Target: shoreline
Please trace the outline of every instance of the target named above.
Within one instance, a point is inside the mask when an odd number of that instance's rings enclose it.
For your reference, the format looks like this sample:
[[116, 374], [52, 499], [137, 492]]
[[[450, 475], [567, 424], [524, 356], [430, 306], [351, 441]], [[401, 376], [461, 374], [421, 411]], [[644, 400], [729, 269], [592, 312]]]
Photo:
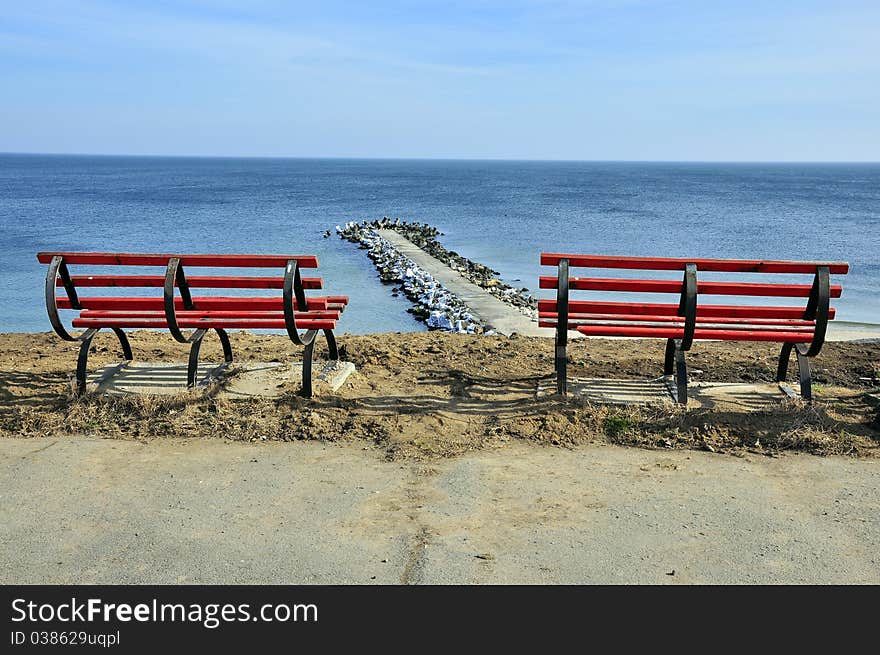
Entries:
[[880, 341], [880, 324], [837, 320], [833, 320], [829, 322], [826, 336], [826, 341], [836, 342], [855, 341]]

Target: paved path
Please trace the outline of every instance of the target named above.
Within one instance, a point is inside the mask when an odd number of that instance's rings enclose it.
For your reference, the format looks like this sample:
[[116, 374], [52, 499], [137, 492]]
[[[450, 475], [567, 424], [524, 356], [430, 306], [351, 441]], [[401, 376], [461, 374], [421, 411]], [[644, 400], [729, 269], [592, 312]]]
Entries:
[[157, 439], [151, 442], [67, 438], [62, 440], [0, 440], [0, 583], [837, 583], [880, 582], [880, 461], [802, 456], [740, 458], [690, 451], [657, 451], [595, 446], [572, 450], [518, 444], [433, 463], [393, 463], [359, 444], [327, 445], [306, 442], [246, 444], [216, 440]]
[[523, 336], [553, 337], [553, 331], [545, 328], [538, 328], [537, 323], [513, 306], [500, 300], [426, 252], [394, 230], [383, 229], [376, 231], [399, 251], [432, 276], [451, 292], [460, 298], [485, 326], [490, 326], [502, 335], [509, 335], [515, 332]]

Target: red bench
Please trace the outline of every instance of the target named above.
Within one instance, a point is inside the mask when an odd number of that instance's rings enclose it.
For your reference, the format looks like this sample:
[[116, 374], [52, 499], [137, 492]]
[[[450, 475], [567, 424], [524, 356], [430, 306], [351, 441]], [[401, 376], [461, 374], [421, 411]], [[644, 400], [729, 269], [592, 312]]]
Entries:
[[[318, 331], [323, 331], [328, 343], [330, 359], [339, 359], [333, 331], [348, 302], [345, 296], [306, 297], [305, 290], [322, 289], [321, 277], [302, 277], [300, 270], [318, 268], [316, 256], [279, 255], [155, 254], [66, 252], [40, 252], [37, 260], [49, 266], [46, 279], [46, 306], [52, 327], [63, 340], [81, 342], [76, 373], [78, 393], [85, 391], [87, 361], [91, 342], [100, 329], [112, 329], [120, 341], [125, 359], [132, 360], [132, 352], [124, 330], [132, 328], [166, 328], [177, 341], [191, 344], [186, 384], [191, 388], [196, 382], [200, 344], [207, 331], [214, 329], [221, 342], [226, 362], [231, 362], [234, 356], [226, 329], [284, 329], [295, 344], [304, 346], [302, 394], [310, 398], [313, 351]], [[120, 266], [157, 267], [164, 269], [161, 274], [71, 274], [68, 266]], [[184, 270], [199, 267], [235, 269], [246, 268], [279, 269], [273, 276], [209, 275], [188, 275]], [[110, 288], [154, 288], [163, 290], [162, 296], [91, 295], [93, 290]], [[200, 295], [204, 292], [224, 289], [281, 290], [281, 294], [245, 296]], [[63, 325], [58, 310], [73, 310], [79, 312], [72, 320], [72, 327], [85, 329], [80, 335], [72, 335]], [[57, 297], [56, 290], [62, 286], [67, 297]], [[182, 332], [186, 329], [194, 330], [189, 336]]]
[[[541, 253], [541, 265], [557, 267], [557, 275], [540, 277], [540, 289], [556, 289], [556, 300], [539, 300], [539, 325], [556, 329], [555, 362], [558, 394], [565, 395], [567, 390], [566, 351], [569, 329], [588, 336], [652, 338], [667, 339], [664, 375], [679, 404], [687, 403], [687, 373], [684, 353], [690, 349], [694, 340], [753, 341], [782, 343], [776, 381], [784, 382], [792, 349], [797, 355], [801, 398], [811, 401], [811, 382], [809, 360], [820, 352], [824, 342], [827, 322], [836, 316], [829, 298], [840, 298], [841, 286], [830, 284], [830, 274], [847, 274], [849, 264], [836, 262], [761, 261], [712, 259], [650, 258]], [[572, 290], [669, 294], [677, 296], [675, 303], [613, 302], [602, 300], [569, 300], [569, 294]], [[683, 279], [639, 279], [608, 277], [570, 277], [569, 270], [574, 268], [625, 269], [644, 271], [682, 271]], [[746, 296], [768, 298], [803, 298], [806, 304], [798, 306], [729, 304], [702, 304], [706, 296]], [[719, 272], [762, 274], [759, 282], [711, 281], [701, 275]], [[813, 277], [808, 285], [772, 282], [772, 274], [801, 274]], [[677, 383], [672, 387], [673, 364]]]

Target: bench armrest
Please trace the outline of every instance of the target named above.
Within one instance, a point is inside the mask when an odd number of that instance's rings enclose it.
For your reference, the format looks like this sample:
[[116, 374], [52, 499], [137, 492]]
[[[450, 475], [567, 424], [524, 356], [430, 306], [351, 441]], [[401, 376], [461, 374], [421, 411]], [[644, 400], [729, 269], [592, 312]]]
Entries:
[[164, 286], [164, 309], [168, 328], [174, 339], [182, 343], [188, 343], [189, 339], [183, 335], [179, 327], [176, 316], [174, 292], [175, 286], [179, 289], [183, 301], [184, 309], [193, 309], [193, 304], [189, 288], [184, 271], [179, 258], [171, 256], [167, 265]]
[[685, 271], [682, 284], [682, 290], [678, 313], [685, 318], [685, 323], [683, 335], [679, 348], [680, 350], [685, 351], [689, 350], [692, 345], [695, 330], [697, 307], [697, 265], [694, 263], [688, 263], [685, 267]]
[[306, 346], [314, 342], [318, 330], [310, 329], [300, 334], [296, 325], [294, 298], [297, 306], [307, 312], [307, 302], [299, 269], [298, 260], [292, 259], [286, 263], [283, 287], [283, 305], [286, 329], [289, 337], [297, 345]]
[[59, 337], [67, 341], [77, 341], [81, 339], [70, 334], [64, 326], [58, 313], [57, 296], [57, 277], [60, 277], [72, 309], [81, 309], [75, 287], [68, 270], [63, 255], [56, 255], [52, 258], [47, 272], [45, 284], [45, 298], [47, 312], [53, 329]]
[[818, 266], [814, 276], [813, 285], [804, 312], [804, 319], [815, 321], [814, 337], [808, 347], [803, 344], [798, 344], [797, 349], [803, 356], [812, 357], [819, 353], [824, 344], [829, 317], [830, 299], [830, 270], [828, 266]]
[[568, 318], [569, 312], [569, 261], [567, 258], [559, 259], [558, 265], [557, 280], [557, 295], [556, 304], [557, 318], [556, 341], [557, 347], [567, 345]]

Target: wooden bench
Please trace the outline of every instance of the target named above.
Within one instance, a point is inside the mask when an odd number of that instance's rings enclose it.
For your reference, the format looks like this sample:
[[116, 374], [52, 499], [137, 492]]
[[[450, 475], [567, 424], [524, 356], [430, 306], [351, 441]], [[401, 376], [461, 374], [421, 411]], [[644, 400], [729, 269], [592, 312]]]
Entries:
[[[666, 339], [664, 376], [678, 403], [687, 404], [687, 373], [684, 353], [690, 349], [694, 340], [749, 341], [777, 342], [782, 344], [776, 378], [781, 383], [785, 381], [792, 349], [797, 355], [801, 398], [811, 400], [810, 359], [819, 353], [824, 342], [827, 324], [836, 315], [829, 298], [840, 298], [842, 286], [830, 284], [830, 274], [847, 274], [849, 264], [837, 262], [763, 261], [712, 259], [651, 258], [541, 253], [541, 265], [557, 267], [556, 276], [540, 276], [540, 289], [556, 289], [556, 300], [539, 300], [539, 325], [556, 329], [555, 363], [558, 394], [567, 393], [566, 349], [569, 329], [587, 336], [654, 338]], [[570, 268], [683, 271], [683, 279], [639, 279], [608, 277], [570, 277]], [[600, 300], [569, 300], [569, 293], [575, 290], [600, 292], [673, 294], [678, 297], [674, 303], [625, 302]], [[760, 297], [769, 303], [771, 298], [803, 298], [806, 304], [799, 306], [782, 306], [778, 304], [703, 304], [703, 299], [712, 296]], [[713, 281], [703, 278], [703, 273], [761, 273], [760, 282]], [[797, 274], [813, 276], [808, 284], [779, 283], [771, 278], [775, 274]], [[674, 366], [675, 386], [671, 385]]]
[[[38, 262], [48, 264], [45, 292], [47, 310], [52, 327], [63, 340], [81, 342], [76, 372], [77, 393], [85, 391], [87, 360], [92, 340], [102, 328], [112, 329], [120, 341], [125, 359], [132, 360], [132, 352], [124, 330], [132, 328], [166, 328], [177, 341], [190, 344], [187, 378], [188, 388], [196, 384], [200, 344], [209, 330], [214, 330], [220, 339], [227, 364], [234, 359], [226, 329], [284, 329], [295, 344], [304, 346], [302, 382], [302, 394], [309, 398], [312, 393], [312, 362], [317, 333], [323, 330], [332, 360], [338, 360], [338, 351], [333, 331], [348, 302], [345, 296], [306, 297], [305, 290], [322, 289], [321, 277], [302, 277], [300, 270], [318, 268], [316, 256], [283, 255], [155, 254], [73, 252], [39, 252]], [[237, 275], [187, 275], [185, 269], [206, 267], [237, 270], [242, 268], [279, 269], [273, 276]], [[161, 274], [92, 274], [95, 266], [154, 267], [164, 269]], [[91, 295], [93, 289], [155, 288], [164, 290], [161, 296], [113, 295]], [[199, 293], [226, 289], [281, 290], [280, 294], [247, 296], [193, 295], [197, 288]], [[58, 310], [73, 310], [79, 312], [72, 320], [72, 327], [85, 329], [80, 335], [72, 335], [63, 324]], [[71, 275], [68, 266], [89, 266], [91, 273]], [[64, 288], [66, 297], [56, 296], [57, 288]], [[194, 330], [189, 336], [183, 333], [187, 328]]]

